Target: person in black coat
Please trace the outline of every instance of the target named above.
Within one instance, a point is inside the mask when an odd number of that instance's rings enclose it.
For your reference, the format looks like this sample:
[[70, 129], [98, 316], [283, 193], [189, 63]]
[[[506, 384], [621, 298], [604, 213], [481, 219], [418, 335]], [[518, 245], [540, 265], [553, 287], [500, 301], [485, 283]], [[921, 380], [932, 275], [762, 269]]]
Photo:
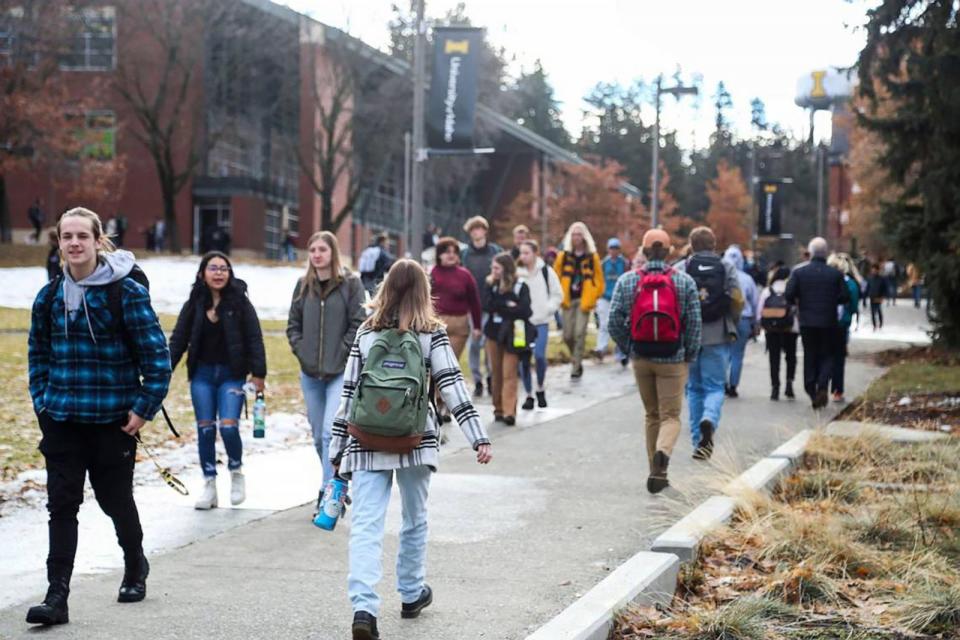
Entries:
[[59, 238], [56, 228], [51, 228], [48, 232], [48, 238], [50, 246], [46, 263], [46, 268], [48, 277], [48, 281], [52, 281], [63, 273], [62, 261], [59, 246]]
[[838, 306], [849, 301], [849, 294], [842, 272], [827, 265], [828, 246], [823, 238], [817, 237], [810, 242], [808, 248], [811, 257], [809, 262], [795, 269], [787, 284], [785, 295], [787, 302], [797, 307], [801, 338], [804, 351], [804, 376], [805, 390], [812, 400], [813, 408], [818, 409], [827, 405], [828, 389], [836, 350], [844, 347], [838, 340], [839, 315]]
[[195, 505], [197, 509], [209, 509], [217, 506], [215, 445], [218, 417], [221, 437], [228, 455], [228, 468], [231, 472], [231, 501], [235, 506], [245, 500], [245, 481], [242, 471], [242, 443], [239, 432], [239, 419], [245, 396], [243, 386], [248, 375], [258, 392], [262, 392], [267, 371], [264, 343], [257, 314], [246, 294], [246, 284], [235, 277], [228, 256], [212, 250], [203, 256], [190, 296], [182, 308], [170, 341], [171, 363], [174, 368], [186, 352], [191, 395], [197, 420], [199, 457], [205, 482], [204, 491]]
[[[529, 321], [532, 311], [529, 289], [526, 284], [518, 281], [516, 264], [510, 253], [503, 252], [494, 256], [490, 274], [485, 281], [481, 295], [483, 311], [489, 315], [484, 328], [487, 355], [492, 375], [491, 385], [495, 419], [511, 426], [515, 423], [518, 386], [518, 368], [520, 355], [529, 352], [537, 332]], [[516, 336], [515, 331], [522, 325], [524, 347], [516, 346], [521, 336]]]

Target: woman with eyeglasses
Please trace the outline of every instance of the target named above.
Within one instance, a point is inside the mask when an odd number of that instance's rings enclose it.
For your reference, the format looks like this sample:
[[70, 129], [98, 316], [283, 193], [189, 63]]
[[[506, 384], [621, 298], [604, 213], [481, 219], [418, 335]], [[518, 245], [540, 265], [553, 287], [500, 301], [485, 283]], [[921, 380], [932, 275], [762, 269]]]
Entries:
[[218, 507], [216, 483], [216, 434], [218, 426], [228, 459], [228, 468], [231, 473], [231, 503], [236, 506], [245, 500], [245, 481], [242, 471], [242, 442], [239, 431], [239, 419], [245, 396], [243, 388], [247, 375], [258, 391], [263, 391], [266, 374], [266, 359], [263, 338], [257, 314], [247, 295], [247, 284], [234, 276], [229, 258], [219, 251], [210, 251], [203, 256], [189, 298], [182, 308], [170, 341], [171, 363], [174, 369], [183, 355], [187, 352], [187, 369], [192, 401], [197, 421], [199, 458], [204, 479], [204, 489], [194, 508], [204, 510]]

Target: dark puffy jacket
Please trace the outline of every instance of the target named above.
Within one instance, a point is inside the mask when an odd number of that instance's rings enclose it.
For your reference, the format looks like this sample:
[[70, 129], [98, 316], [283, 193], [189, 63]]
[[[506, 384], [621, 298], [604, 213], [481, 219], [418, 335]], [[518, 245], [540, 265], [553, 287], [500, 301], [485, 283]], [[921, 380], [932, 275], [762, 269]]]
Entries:
[[788, 280], [785, 295], [788, 303], [797, 305], [800, 328], [833, 328], [839, 326], [838, 306], [849, 301], [849, 293], [842, 274], [838, 269], [828, 266], [824, 258], [813, 258], [809, 263], [796, 269]]
[[345, 270], [343, 280], [322, 294], [315, 293], [305, 298], [300, 296], [302, 280], [296, 284], [289, 313], [286, 333], [292, 350], [299, 362], [302, 371], [309, 376], [327, 379], [343, 373], [347, 359], [358, 329], [366, 317], [363, 305], [365, 300], [364, 291], [360, 278]]
[[[232, 373], [239, 378], [244, 378], [249, 374], [262, 379], [267, 375], [265, 349], [260, 325], [255, 309], [246, 294], [247, 285], [242, 281], [234, 280], [236, 288], [222, 297], [216, 312], [222, 323], [227, 353], [227, 363]], [[183, 354], [187, 352], [187, 364], [188, 378], [192, 379], [196, 369], [199, 352], [199, 344], [207, 302], [206, 295], [196, 295], [187, 301], [182, 308], [169, 343], [172, 367], [176, 367]]]
[[485, 280], [491, 269], [491, 264], [493, 257], [502, 252], [502, 249], [494, 243], [488, 242], [483, 248], [477, 249], [469, 241], [461, 253], [461, 262], [463, 267], [470, 271], [478, 285], [481, 289]]
[[[529, 320], [532, 315], [531, 300], [528, 285], [518, 282], [511, 291], [499, 292], [489, 282], [485, 282], [481, 296], [483, 310], [489, 314], [488, 319], [483, 331], [488, 338], [512, 351], [513, 335], [513, 322], [518, 319], [524, 320], [528, 344], [533, 342], [535, 328], [530, 325]], [[508, 305], [512, 302], [513, 306]]]

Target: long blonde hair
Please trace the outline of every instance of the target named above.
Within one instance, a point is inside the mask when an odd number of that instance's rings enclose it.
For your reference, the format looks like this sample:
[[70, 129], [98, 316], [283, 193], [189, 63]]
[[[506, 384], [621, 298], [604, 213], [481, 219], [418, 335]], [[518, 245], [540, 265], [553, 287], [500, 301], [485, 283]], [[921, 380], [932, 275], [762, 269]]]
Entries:
[[572, 239], [572, 235], [574, 231], [580, 231], [584, 237], [586, 248], [588, 253], [596, 253], [596, 244], [586, 224], [580, 221], [576, 221], [570, 225], [563, 239], [562, 245], [564, 253], [572, 253], [574, 250]]
[[416, 261], [408, 259], [399, 259], [391, 267], [370, 305], [373, 314], [365, 321], [365, 326], [375, 330], [395, 329], [420, 333], [431, 333], [444, 326], [442, 322], [435, 312], [431, 296], [431, 289], [429, 279], [425, 271]]
[[[333, 283], [338, 284], [343, 280], [344, 276], [339, 247], [336, 236], [328, 231], [319, 231], [311, 235], [307, 244], [308, 250], [316, 241], [322, 241], [330, 248], [331, 254], [330, 270]], [[314, 293], [320, 294], [320, 280], [316, 269], [308, 257], [305, 275], [300, 279], [301, 287], [298, 299], [307, 297]]]
[[68, 217], [78, 217], [86, 219], [90, 222], [93, 235], [98, 244], [97, 254], [98, 258], [104, 253], [111, 253], [117, 250], [114, 244], [105, 233], [101, 219], [98, 214], [93, 211], [83, 207], [75, 207], [64, 212], [57, 221], [56, 228], [56, 234], [59, 241], [62, 221]]
[[494, 256], [493, 261], [500, 265], [503, 273], [499, 281], [494, 280], [492, 273], [486, 277], [487, 283], [493, 285], [497, 285], [497, 291], [502, 293], [507, 292], [512, 290], [517, 280], [517, 265], [510, 253], [506, 252], [502, 252]]

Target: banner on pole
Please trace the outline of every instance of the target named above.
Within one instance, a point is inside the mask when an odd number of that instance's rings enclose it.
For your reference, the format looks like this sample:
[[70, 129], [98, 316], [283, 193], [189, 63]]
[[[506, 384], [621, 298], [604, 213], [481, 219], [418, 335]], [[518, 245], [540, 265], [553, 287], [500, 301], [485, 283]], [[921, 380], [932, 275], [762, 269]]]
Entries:
[[759, 205], [758, 226], [758, 236], [781, 236], [781, 215], [782, 185], [778, 182], [770, 182], [760, 181], [757, 186], [757, 201]]
[[473, 138], [482, 29], [463, 27], [439, 27], [434, 29], [434, 54], [430, 93], [427, 112], [428, 147], [438, 149], [461, 149], [473, 147]]

